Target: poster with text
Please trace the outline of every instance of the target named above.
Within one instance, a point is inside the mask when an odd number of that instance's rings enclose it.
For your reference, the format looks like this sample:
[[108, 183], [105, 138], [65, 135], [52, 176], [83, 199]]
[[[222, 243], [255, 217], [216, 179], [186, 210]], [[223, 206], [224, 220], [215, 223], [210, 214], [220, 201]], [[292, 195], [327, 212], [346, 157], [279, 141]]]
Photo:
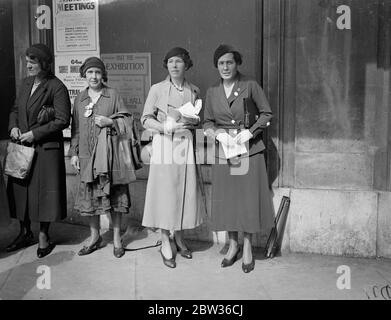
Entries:
[[99, 55], [99, 47], [98, 10], [98, 0], [53, 0], [54, 36], [54, 50], [56, 55], [63, 54], [68, 54], [71, 52], [83, 52], [90, 55]]
[[[55, 73], [56, 77], [60, 79], [64, 83], [68, 90], [72, 105], [73, 110], [73, 106], [74, 100], [79, 93], [87, 87], [87, 83], [85, 79], [81, 77], [79, 71], [80, 67], [84, 61], [89, 55], [86, 56], [82, 55], [73, 55], [71, 56], [56, 56], [55, 62]], [[70, 127], [63, 131], [64, 137], [70, 138]]]
[[101, 57], [105, 64], [108, 75], [108, 85], [116, 89], [119, 93], [123, 100], [125, 105], [130, 109], [136, 119], [140, 120], [146, 98], [148, 94], [151, 84], [151, 53], [117, 53], [115, 54], [102, 54]]

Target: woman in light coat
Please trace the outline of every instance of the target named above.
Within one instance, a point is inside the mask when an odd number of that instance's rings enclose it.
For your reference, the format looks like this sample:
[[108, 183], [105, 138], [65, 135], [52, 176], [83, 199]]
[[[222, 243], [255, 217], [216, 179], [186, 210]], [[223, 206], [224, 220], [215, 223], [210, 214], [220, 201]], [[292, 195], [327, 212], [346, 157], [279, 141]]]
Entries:
[[[152, 86], [150, 90], [145, 104], [141, 122], [144, 127], [155, 132], [152, 144], [152, 154], [147, 187], [143, 220], [142, 225], [148, 227], [161, 229], [162, 246], [160, 252], [164, 263], [167, 267], [176, 268], [176, 262], [170, 244], [170, 231], [174, 231], [175, 244], [181, 256], [191, 259], [193, 255], [183, 240], [183, 230], [195, 228], [202, 223], [202, 213], [200, 197], [200, 191], [197, 178], [192, 134], [176, 109], [188, 102], [194, 104], [199, 95], [199, 89], [185, 79], [185, 73], [192, 65], [189, 53], [183, 48], [177, 47], [170, 50], [164, 58], [164, 65], [169, 74], [165, 80]], [[179, 149], [183, 151], [179, 157], [176, 153]]]

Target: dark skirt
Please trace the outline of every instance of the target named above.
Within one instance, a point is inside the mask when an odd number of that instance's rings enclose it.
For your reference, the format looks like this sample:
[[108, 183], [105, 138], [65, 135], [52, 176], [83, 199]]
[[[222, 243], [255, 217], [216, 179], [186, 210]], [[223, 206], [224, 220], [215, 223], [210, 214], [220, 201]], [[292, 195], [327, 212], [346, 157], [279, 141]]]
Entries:
[[26, 216], [33, 222], [53, 222], [63, 220], [67, 215], [67, 204], [66, 173], [65, 167], [63, 142], [55, 141], [40, 145], [36, 145], [35, 150], [35, 155], [29, 175], [25, 180], [8, 177], [7, 190], [11, 217], [23, 221], [25, 220]]
[[7, 194], [5, 184], [3, 178], [3, 174], [2, 169], [0, 163], [0, 226], [4, 225], [8, 225], [10, 221], [10, 217]]
[[263, 153], [259, 153], [241, 161], [249, 161], [247, 173], [245, 174], [234, 175], [230, 174], [233, 167], [238, 167], [238, 165], [226, 164], [214, 164], [212, 170], [212, 214], [211, 219], [213, 231], [240, 231], [250, 233], [256, 233], [261, 231], [261, 216], [268, 217], [274, 217], [274, 209], [271, 194], [269, 187], [264, 157]]

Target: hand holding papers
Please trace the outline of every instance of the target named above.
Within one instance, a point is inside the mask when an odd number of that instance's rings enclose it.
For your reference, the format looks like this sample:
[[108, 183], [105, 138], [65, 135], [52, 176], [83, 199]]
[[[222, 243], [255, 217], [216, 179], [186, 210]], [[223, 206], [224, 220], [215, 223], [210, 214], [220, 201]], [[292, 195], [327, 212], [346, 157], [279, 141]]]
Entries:
[[195, 106], [190, 102], [189, 102], [185, 104], [181, 107], [177, 109], [181, 114], [181, 122], [183, 122], [187, 124], [191, 124], [196, 125], [200, 122], [200, 118], [198, 115], [202, 107], [202, 100], [198, 98], [195, 102]]
[[235, 143], [239, 144], [243, 144], [248, 141], [253, 137], [252, 133], [248, 130], [243, 130], [237, 135], [236, 135], [234, 139]]
[[247, 148], [246, 148], [244, 143], [240, 144], [238, 144], [235, 140], [236, 136], [235, 138], [231, 137], [228, 133], [222, 132], [224, 133], [219, 133], [216, 138], [221, 144], [222, 147], [225, 155], [226, 159], [230, 159], [237, 156], [242, 154], [247, 153]]

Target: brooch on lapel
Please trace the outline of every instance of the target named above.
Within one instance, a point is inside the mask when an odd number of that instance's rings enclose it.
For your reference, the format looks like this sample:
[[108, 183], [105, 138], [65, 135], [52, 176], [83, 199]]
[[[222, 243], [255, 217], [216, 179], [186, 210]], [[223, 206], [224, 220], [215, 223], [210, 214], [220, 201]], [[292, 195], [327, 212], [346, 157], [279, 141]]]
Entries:
[[91, 102], [86, 106], [85, 107], [84, 117], [88, 118], [89, 117], [91, 116], [94, 104], [95, 103]]
[[234, 96], [237, 97], [239, 95], [238, 91], [240, 91], [240, 88], [237, 88], [237, 91], [234, 92]]

